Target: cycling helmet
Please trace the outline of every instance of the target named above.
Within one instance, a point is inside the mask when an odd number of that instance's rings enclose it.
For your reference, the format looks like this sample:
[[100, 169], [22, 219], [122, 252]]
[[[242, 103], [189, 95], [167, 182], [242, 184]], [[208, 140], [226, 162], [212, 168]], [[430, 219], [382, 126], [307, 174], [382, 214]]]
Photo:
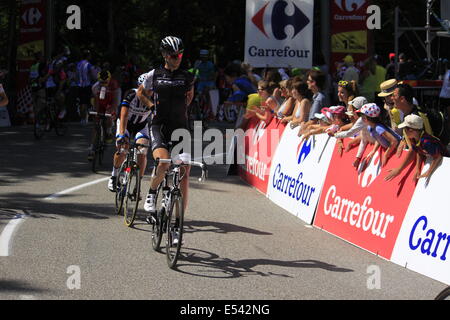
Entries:
[[147, 78], [148, 77], [148, 73], [143, 73], [145, 74], [141, 74], [139, 77], [137, 82], [139, 86], [142, 85]]
[[184, 48], [183, 43], [181, 39], [173, 36], [168, 36], [163, 39], [162, 40], [160, 46], [160, 51], [163, 53], [172, 54], [179, 53], [183, 52]]

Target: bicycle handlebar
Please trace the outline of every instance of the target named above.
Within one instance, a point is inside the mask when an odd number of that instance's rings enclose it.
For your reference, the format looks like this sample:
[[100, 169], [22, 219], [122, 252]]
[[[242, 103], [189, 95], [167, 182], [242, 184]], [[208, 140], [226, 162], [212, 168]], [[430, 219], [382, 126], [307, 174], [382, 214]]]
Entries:
[[[197, 181], [202, 182], [206, 180], [208, 176], [208, 172], [206, 164], [204, 163], [193, 161], [187, 161], [168, 159], [162, 159], [158, 158], [156, 159], [155, 160], [155, 168], [157, 168], [160, 162], [161, 163], [166, 163], [177, 166], [187, 165], [200, 167], [202, 170], [202, 174], [200, 178]], [[152, 176], [153, 177], [154, 177], [155, 169], [152, 175]]]
[[108, 118], [112, 117], [112, 115], [107, 113], [100, 113], [92, 111], [89, 111], [89, 115], [93, 115], [104, 116]]

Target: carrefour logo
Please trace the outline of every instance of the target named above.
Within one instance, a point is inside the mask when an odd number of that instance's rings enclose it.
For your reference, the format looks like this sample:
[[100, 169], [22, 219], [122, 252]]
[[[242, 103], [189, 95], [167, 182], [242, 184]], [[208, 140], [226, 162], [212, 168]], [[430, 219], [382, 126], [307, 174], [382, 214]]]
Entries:
[[[265, 4], [255, 15], [251, 20], [256, 27], [268, 38], [269, 37], [267, 28], [270, 29], [276, 40], [283, 40], [287, 38], [287, 36], [285, 29], [288, 25], [294, 28], [294, 33], [292, 39], [296, 37], [310, 22], [310, 19], [297, 7], [293, 1], [278, 0], [274, 4], [270, 16], [270, 22], [269, 26], [265, 22], [266, 12], [268, 7], [271, 2]], [[286, 12], [288, 5], [291, 11], [293, 7], [293, 14], [289, 16]]]
[[335, 3], [341, 10], [349, 12], [349, 13], [354, 12], [358, 10], [365, 4], [366, 0], [335, 0]]
[[[278, 164], [274, 172], [272, 183], [272, 187], [282, 193], [297, 201], [301, 201], [302, 205], [308, 206], [310, 205], [311, 197], [316, 190], [315, 188], [302, 181], [304, 173], [300, 172], [292, 176], [283, 170], [282, 165]], [[299, 166], [306, 159], [312, 150], [312, 142], [305, 141], [304, 143], [300, 144], [297, 150], [296, 162]]]

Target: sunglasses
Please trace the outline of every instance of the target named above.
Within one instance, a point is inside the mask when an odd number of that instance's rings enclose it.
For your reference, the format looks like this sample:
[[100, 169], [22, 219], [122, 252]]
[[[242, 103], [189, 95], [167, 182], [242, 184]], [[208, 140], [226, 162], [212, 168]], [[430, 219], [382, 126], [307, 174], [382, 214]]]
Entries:
[[175, 54], [173, 54], [169, 55], [170, 58], [175, 60], [180, 59], [183, 57], [183, 52]]
[[264, 91], [268, 89], [264, 88], [259, 88], [256, 90], [260, 91]]
[[342, 80], [338, 82], [338, 85], [341, 86], [346, 86], [350, 83], [347, 81]]

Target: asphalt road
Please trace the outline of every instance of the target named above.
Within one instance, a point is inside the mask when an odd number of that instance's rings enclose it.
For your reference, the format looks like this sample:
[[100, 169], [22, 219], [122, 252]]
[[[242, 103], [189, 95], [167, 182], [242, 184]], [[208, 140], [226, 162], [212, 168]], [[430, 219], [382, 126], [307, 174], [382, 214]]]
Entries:
[[[201, 185], [197, 180], [200, 170], [192, 170], [190, 202], [186, 218], [186, 240], [177, 270], [171, 270], [167, 267], [165, 255], [151, 250], [149, 226], [142, 220], [138, 220], [134, 228], [126, 228], [121, 217], [114, 214], [114, 195], [105, 188], [111, 168], [109, 164], [96, 174], [91, 173], [86, 158], [88, 128], [72, 123], [68, 137], [57, 137], [53, 131], [39, 141], [34, 140], [31, 127], [0, 128], [0, 248], [5, 256], [0, 256], [0, 299], [114, 299], [263, 300], [360, 299], [364, 300], [393, 299], [433, 299], [446, 285], [389, 262], [345, 242], [327, 233], [309, 226], [276, 205], [235, 176], [227, 176], [226, 165], [210, 165], [209, 180]], [[79, 185], [83, 186], [49, 200], [49, 196]], [[144, 189], [148, 188], [148, 176], [144, 181]], [[82, 185], [104, 178], [100, 182]], [[110, 147], [108, 157], [113, 153]]]

